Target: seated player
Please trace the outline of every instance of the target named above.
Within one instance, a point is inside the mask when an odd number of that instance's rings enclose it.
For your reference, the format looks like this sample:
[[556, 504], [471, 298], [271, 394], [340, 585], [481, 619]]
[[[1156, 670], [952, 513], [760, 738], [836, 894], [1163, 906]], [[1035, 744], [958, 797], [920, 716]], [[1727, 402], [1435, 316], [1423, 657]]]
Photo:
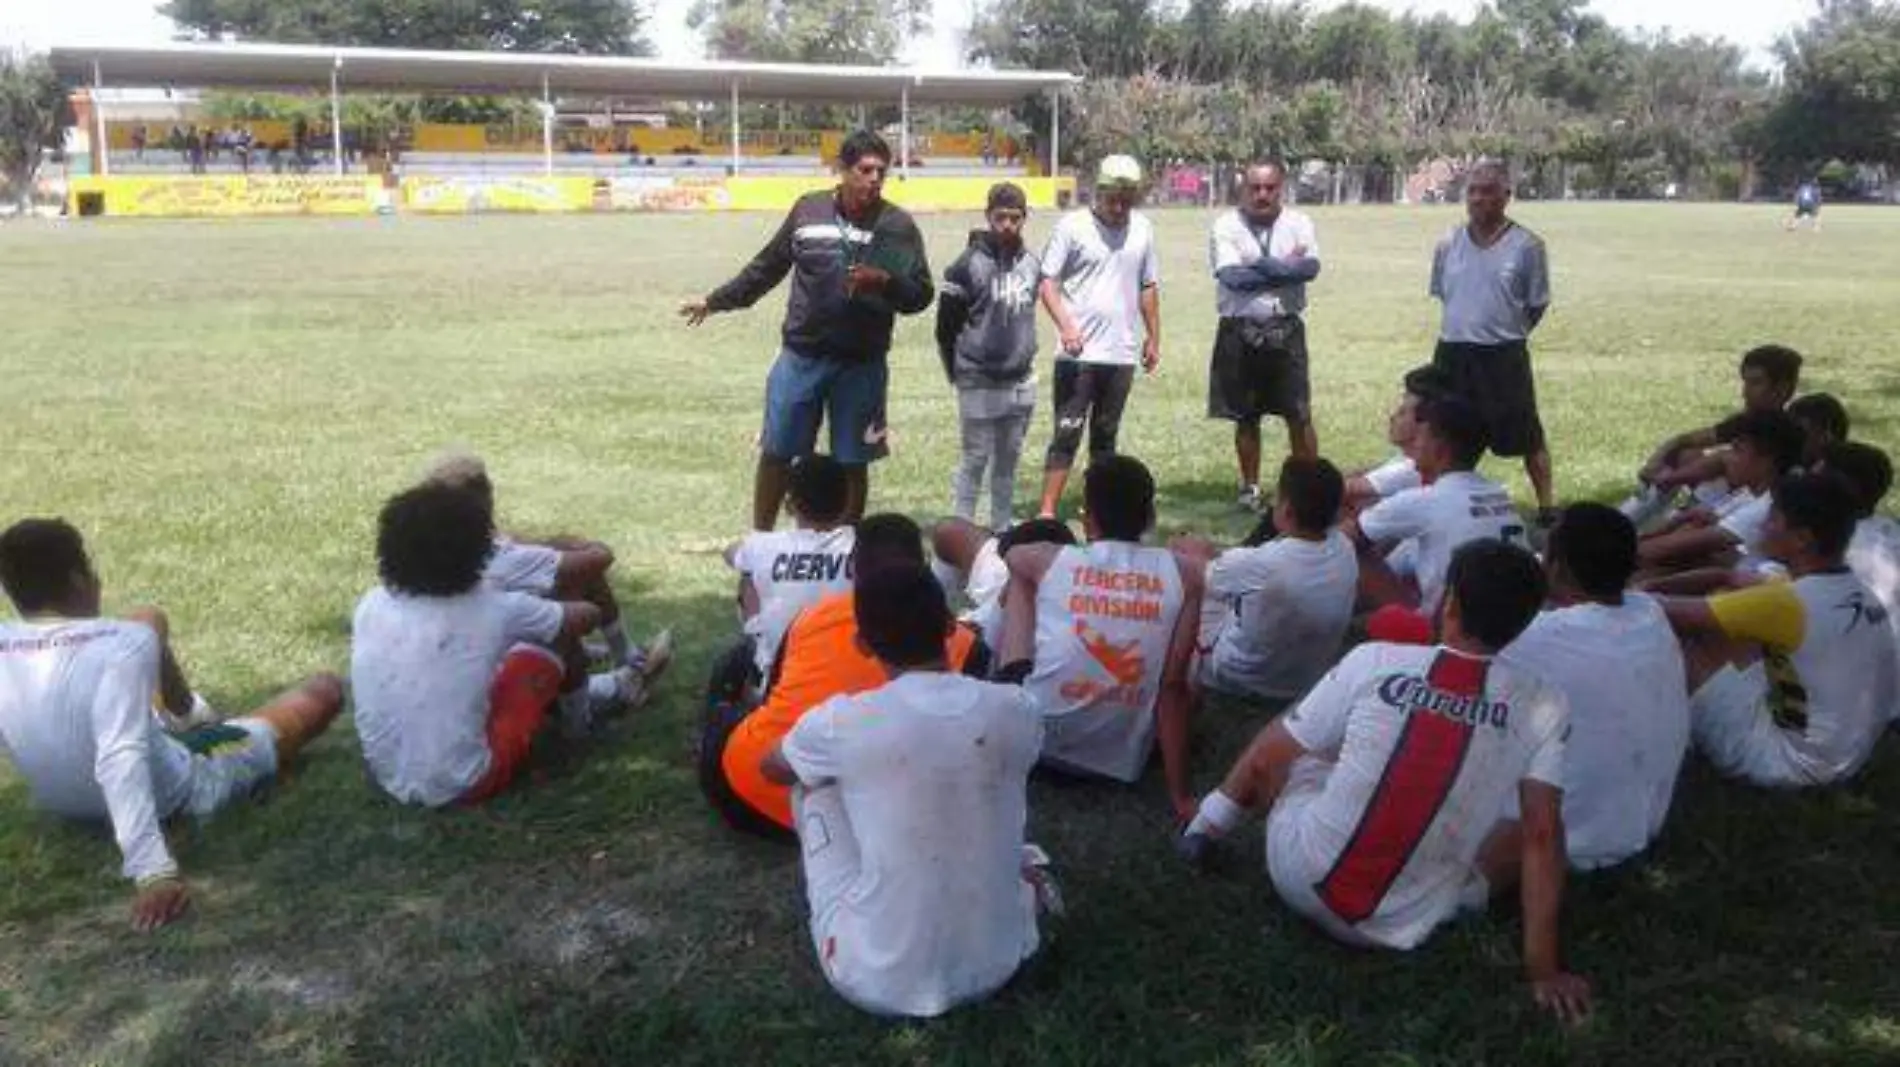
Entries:
[[[1824, 453], [1819, 467], [1827, 473], [1844, 478], [1855, 491], [1858, 519], [1845, 558], [1850, 569], [1879, 599], [1900, 641], [1900, 523], [1876, 511], [1891, 489], [1893, 474], [1891, 462], [1886, 453], [1874, 446], [1857, 442], [1838, 442]], [[1892, 712], [1900, 717], [1900, 704]]]
[[246, 716], [174, 738], [154, 712], [154, 695], [169, 690], [167, 701], [190, 695], [183, 673], [167, 649], [162, 616], [151, 616], [159, 625], [102, 617], [101, 586], [77, 529], [58, 519], [28, 519], [0, 533], [0, 583], [22, 620], [0, 624], [0, 747], [11, 757], [37, 808], [69, 819], [109, 822], [123, 857], [122, 874], [134, 882], [133, 925], [144, 931], [175, 921], [187, 910], [190, 895], [166, 843], [161, 820], [185, 813], [205, 818], [272, 779], [330, 725], [343, 706], [343, 684], [333, 675], [317, 675]]
[[1801, 464], [1804, 469], [1811, 469], [1821, 461], [1823, 455], [1831, 445], [1849, 440], [1851, 433], [1851, 420], [1843, 404], [1833, 395], [1826, 393], [1815, 393], [1802, 396], [1789, 403], [1785, 412], [1801, 426], [1804, 436], [1804, 449]]
[[1039, 947], [1036, 882], [1047, 877], [1033, 866], [1025, 840], [1028, 776], [1038, 757], [1042, 721], [1023, 690], [961, 676], [944, 654], [955, 626], [940, 585], [921, 563], [888, 566], [864, 575], [851, 594], [859, 639], [875, 657], [887, 679], [869, 690], [826, 700], [801, 717], [761, 761], [760, 776], [793, 793], [809, 905], [811, 936], [826, 978], [844, 999], [864, 1010], [885, 1015], [934, 1017], [1000, 989]]
[[1861, 502], [1845, 478], [1825, 473], [1790, 476], [1776, 485], [1764, 537], [1764, 552], [1787, 569], [1790, 578], [1704, 598], [1668, 598], [1663, 605], [1683, 644], [1689, 675], [1695, 744], [1723, 774], [1767, 787], [1822, 786], [1851, 777], [1864, 765], [1895, 706], [1900, 667], [1889, 621], [1882, 603], [1844, 564]]
[[1635, 568], [1637, 534], [1632, 523], [1616, 509], [1594, 503], [1565, 507], [1546, 547], [1546, 568], [1551, 604], [1500, 657], [1501, 661], [1541, 679], [1566, 694], [1571, 728], [1565, 754], [1563, 814], [1570, 865], [1584, 871], [1616, 865], [1646, 850], [1664, 826], [1690, 733], [1686, 677], [1680, 649], [1659, 602], [1643, 593], [1625, 593]]
[[[1358, 946], [1410, 950], [1463, 909], [1482, 909], [1491, 895], [1521, 883], [1525, 967], [1536, 1001], [1566, 1019], [1580, 1019], [1590, 1008], [1587, 983], [1564, 971], [1559, 946], [1559, 909], [1565, 877], [1563, 799], [1567, 710], [1562, 693], [1495, 656], [1526, 628], [1545, 597], [1544, 578], [1530, 553], [1492, 540], [1461, 546], [1450, 565], [1439, 647], [1362, 644], [1294, 708], [1265, 727], [1217, 790], [1207, 795], [1177, 844], [1183, 857], [1198, 867], [1249, 812], [1267, 812], [1266, 850], [1269, 875], [1282, 901], [1337, 939]], [[1520, 816], [1508, 819], [1513, 795]]]
[[[1414, 454], [1424, 485], [1397, 493], [1346, 523], [1345, 532], [1360, 549], [1360, 600], [1373, 607], [1414, 608], [1428, 620], [1434, 615], [1443, 595], [1446, 572], [1455, 549], [1470, 541], [1484, 539], [1523, 543], [1526, 530], [1505, 488], [1475, 472], [1487, 448], [1487, 427], [1479, 411], [1456, 396], [1447, 395], [1418, 404]], [[1402, 550], [1409, 559], [1412, 576], [1399, 575], [1389, 563], [1392, 553]]]
[[[671, 633], [663, 630], [644, 648], [632, 644], [623, 625], [621, 608], [606, 576], [616, 561], [612, 550], [600, 542], [576, 538], [553, 538], [535, 542], [498, 534], [483, 575], [485, 582], [503, 591], [520, 592], [558, 601], [585, 601], [600, 609], [599, 633], [615, 666], [634, 667], [643, 686], [651, 685], [671, 659]], [[435, 460], [423, 480], [471, 491], [494, 513], [493, 487], [482, 459], [469, 453], [451, 452]]]
[[1275, 525], [1283, 533], [1266, 544], [1218, 552], [1204, 541], [1177, 540], [1175, 548], [1184, 565], [1205, 567], [1195, 680], [1204, 689], [1272, 701], [1292, 699], [1307, 691], [1336, 661], [1352, 617], [1358, 582], [1358, 564], [1352, 543], [1337, 529], [1344, 481], [1331, 462], [1294, 457], [1282, 464], [1274, 499]]
[[961, 618], [976, 630], [993, 662], [1001, 653], [1005, 616], [1003, 606], [1009, 579], [1006, 555], [1014, 546], [1028, 544], [1076, 545], [1075, 535], [1066, 523], [1056, 519], [1038, 518], [1018, 523], [999, 535], [964, 519], [951, 518], [937, 524], [931, 531], [932, 570], [947, 592], [959, 588], [972, 606]]
[[1020, 545], [1006, 557], [1012, 580], [1005, 609], [1004, 677], [1021, 678], [1046, 721], [1042, 762], [1055, 770], [1133, 783], [1142, 775], [1158, 736], [1170, 795], [1179, 813], [1193, 810], [1188, 787], [1188, 721], [1193, 700], [1191, 670], [1201, 599], [1199, 567], [1183, 567], [1169, 550], [1140, 543], [1155, 521], [1155, 485], [1146, 467], [1131, 457], [1110, 454], [1091, 463], [1085, 475], [1086, 546]]
[[1411, 453], [1417, 433], [1417, 411], [1420, 404], [1452, 392], [1454, 387], [1449, 373], [1434, 365], [1428, 364], [1412, 370], [1404, 376], [1402, 396], [1388, 418], [1388, 441], [1398, 449], [1397, 455], [1384, 463], [1349, 477], [1345, 485], [1345, 503], [1349, 512], [1357, 512], [1401, 491], [1418, 487], [1421, 483], [1416, 463]]
[[[735, 829], [768, 839], [785, 840], [791, 836], [793, 818], [790, 791], [760, 774], [761, 762], [810, 710], [836, 696], [855, 694], [878, 688], [889, 680], [884, 667], [860, 642], [852, 591], [830, 594], [800, 614], [786, 632], [762, 704], [746, 703], [742, 694], [717, 694], [708, 706], [698, 751], [700, 789], [718, 813]], [[873, 573], [891, 566], [925, 566], [921, 532], [915, 523], [899, 514], [871, 515], [858, 524], [852, 563], [854, 589]], [[944, 657], [955, 669], [981, 678], [989, 664], [971, 627], [958, 624], [945, 642]]]
[[1712, 567], [1725, 568], [1758, 561], [1763, 526], [1770, 504], [1771, 486], [1799, 463], [1805, 444], [1805, 435], [1796, 421], [1782, 412], [1748, 413], [1729, 420], [1729, 448], [1724, 452], [1725, 480], [1731, 488], [1729, 497], [1713, 508], [1689, 508], [1639, 542], [1639, 566], [1653, 575]]
[[739, 574], [739, 605], [755, 674], [746, 679], [755, 684], [769, 673], [784, 633], [799, 612], [831, 594], [850, 590], [852, 583], [850, 564], [856, 531], [842, 522], [849, 492], [845, 467], [827, 455], [816, 454], [794, 461], [788, 475], [788, 508], [795, 520], [792, 529], [753, 533], [727, 551], [727, 561]]
[[[1648, 459], [1638, 475], [1641, 488], [1621, 509], [1642, 530], [1664, 515], [1679, 489], [1686, 487], [1695, 489], [1694, 502], [1713, 506], [1733, 488], [1722, 481], [1721, 456], [1706, 453], [1732, 442], [1734, 417], [1713, 425], [1677, 434], [1663, 442]], [[1782, 412], [1795, 394], [1803, 361], [1799, 353], [1785, 346], [1770, 344], [1751, 349], [1741, 359], [1739, 370], [1742, 405], [1741, 415]]]
[[491, 511], [476, 495], [440, 482], [426, 482], [389, 500], [380, 513], [377, 552], [380, 581], [356, 606], [352, 631], [351, 677], [356, 725], [372, 780], [396, 800], [433, 807], [484, 801], [505, 789], [523, 768], [535, 740], [558, 705], [559, 727], [570, 739], [585, 736], [599, 714], [616, 706], [630, 706], [645, 695], [639, 670], [627, 666], [589, 678], [579, 638], [600, 625], [600, 608], [586, 601], [562, 602], [494, 587], [483, 578], [495, 538]]

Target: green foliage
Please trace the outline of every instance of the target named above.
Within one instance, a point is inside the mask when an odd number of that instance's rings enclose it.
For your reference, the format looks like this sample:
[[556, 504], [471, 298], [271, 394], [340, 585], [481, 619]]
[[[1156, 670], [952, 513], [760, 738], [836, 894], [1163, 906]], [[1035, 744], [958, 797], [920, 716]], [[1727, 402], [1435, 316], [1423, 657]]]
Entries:
[[45, 152], [59, 150], [64, 132], [72, 120], [68, 94], [44, 57], [0, 50], [0, 182], [23, 202], [28, 198]]
[[885, 65], [894, 61], [909, 38], [928, 29], [931, 0], [696, 0], [689, 13], [688, 25], [702, 34], [709, 54], [721, 59], [812, 63]]
[[215, 38], [227, 34], [264, 41], [458, 50], [494, 50], [623, 55], [648, 54], [652, 49], [640, 32], [646, 16], [643, 5], [632, 0], [304, 0], [172, 0], [160, 9], [184, 28]]

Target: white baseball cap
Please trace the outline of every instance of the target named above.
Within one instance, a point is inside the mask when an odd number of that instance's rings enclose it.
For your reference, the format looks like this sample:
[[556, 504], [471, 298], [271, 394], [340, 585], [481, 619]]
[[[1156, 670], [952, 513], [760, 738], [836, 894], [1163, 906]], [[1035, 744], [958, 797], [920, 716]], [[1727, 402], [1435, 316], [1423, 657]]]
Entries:
[[1097, 186], [1122, 185], [1140, 185], [1143, 179], [1142, 168], [1137, 160], [1128, 155], [1116, 154], [1104, 158], [1099, 165], [1096, 180]]

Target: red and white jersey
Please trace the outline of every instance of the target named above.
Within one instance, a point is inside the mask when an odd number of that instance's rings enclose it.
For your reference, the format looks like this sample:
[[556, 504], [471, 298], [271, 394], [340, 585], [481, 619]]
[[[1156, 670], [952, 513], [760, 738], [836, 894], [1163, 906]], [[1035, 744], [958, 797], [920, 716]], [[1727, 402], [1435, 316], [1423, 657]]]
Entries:
[[1482, 844], [1527, 778], [1562, 788], [1568, 710], [1561, 692], [1506, 664], [1438, 647], [1367, 644], [1355, 649], [1284, 719], [1286, 728], [1308, 753], [1333, 764], [1318, 798], [1303, 808], [1297, 835], [1304, 880], [1331, 914], [1371, 942], [1395, 948], [1412, 948], [1456, 910]]
[[1149, 755], [1155, 730], [1155, 711], [1172, 636], [1184, 602], [1183, 580], [1171, 551], [1120, 541], [1099, 541], [1084, 547], [1063, 547], [1039, 584], [1036, 611], [1035, 669], [1024, 685], [1045, 716], [1044, 760], [1056, 766], [1131, 782], [1138, 779]]

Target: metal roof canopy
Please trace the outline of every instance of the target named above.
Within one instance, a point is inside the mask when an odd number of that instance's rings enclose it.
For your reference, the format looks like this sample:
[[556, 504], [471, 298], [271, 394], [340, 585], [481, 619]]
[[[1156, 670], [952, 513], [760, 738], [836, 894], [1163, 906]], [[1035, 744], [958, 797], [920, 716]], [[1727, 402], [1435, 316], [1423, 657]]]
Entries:
[[735, 92], [752, 99], [834, 103], [870, 102], [907, 96], [911, 104], [1004, 105], [1078, 82], [1070, 73], [863, 67], [717, 62], [669, 62], [649, 59], [532, 53], [458, 52], [237, 43], [177, 43], [147, 46], [58, 46], [49, 51], [54, 69], [70, 83], [173, 87], [328, 90], [335, 79], [345, 90], [489, 94], [631, 96], [718, 100]]

